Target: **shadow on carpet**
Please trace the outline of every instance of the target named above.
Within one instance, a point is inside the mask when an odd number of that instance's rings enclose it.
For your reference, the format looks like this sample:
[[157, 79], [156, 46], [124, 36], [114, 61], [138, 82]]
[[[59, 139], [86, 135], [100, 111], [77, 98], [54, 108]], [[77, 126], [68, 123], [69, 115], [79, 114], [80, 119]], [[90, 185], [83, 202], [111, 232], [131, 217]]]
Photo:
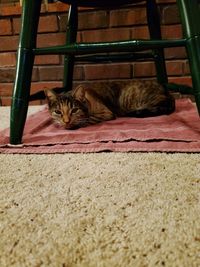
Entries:
[[200, 119], [195, 106], [189, 99], [178, 99], [176, 102], [176, 111], [170, 115], [164, 115], [156, 117], [142, 118], [122, 118], [75, 130], [66, 130], [57, 125], [53, 124], [49, 115], [47, 108], [32, 115], [27, 119], [23, 137], [23, 146], [19, 147], [9, 147], [9, 128], [0, 132], [0, 153], [34, 153], [38, 154], [43, 153], [87, 152], [99, 152], [103, 151], [124, 152], [200, 152]]

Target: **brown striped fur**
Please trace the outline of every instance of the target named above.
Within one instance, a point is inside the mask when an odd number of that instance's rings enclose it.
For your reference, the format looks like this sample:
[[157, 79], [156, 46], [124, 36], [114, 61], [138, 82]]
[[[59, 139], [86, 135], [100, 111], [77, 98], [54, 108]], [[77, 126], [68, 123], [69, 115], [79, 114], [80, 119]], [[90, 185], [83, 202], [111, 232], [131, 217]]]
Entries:
[[80, 85], [73, 90], [66, 93], [56, 94], [53, 90], [47, 89], [45, 92], [50, 112], [54, 120], [62, 125], [67, 129], [73, 129], [78, 128], [108, 120], [111, 120], [117, 117], [127, 116], [140, 117], [155, 116], [172, 113], [175, 108], [175, 102], [173, 97], [168, 93], [166, 93], [163, 87], [155, 81], [145, 81], [136, 80], [129, 82], [118, 82], [94, 83], [91, 87]]

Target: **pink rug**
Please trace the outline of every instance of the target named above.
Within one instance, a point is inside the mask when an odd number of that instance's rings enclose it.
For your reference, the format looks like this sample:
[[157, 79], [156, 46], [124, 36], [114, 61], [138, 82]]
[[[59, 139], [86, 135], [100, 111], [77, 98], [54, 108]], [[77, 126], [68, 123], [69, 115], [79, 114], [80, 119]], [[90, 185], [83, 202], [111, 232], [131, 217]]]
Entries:
[[127, 152], [148, 152], [152, 151], [163, 152], [200, 152], [200, 120], [195, 105], [188, 99], [180, 99], [176, 101], [176, 112], [168, 116], [166, 115], [156, 117], [144, 118], [119, 118], [115, 120], [106, 122], [76, 130], [66, 130], [52, 123], [47, 108], [29, 117], [26, 123], [23, 139], [23, 146], [19, 147], [9, 147], [9, 129], [0, 132], [0, 153], [54, 153], [77, 152], [99, 152], [104, 151]]

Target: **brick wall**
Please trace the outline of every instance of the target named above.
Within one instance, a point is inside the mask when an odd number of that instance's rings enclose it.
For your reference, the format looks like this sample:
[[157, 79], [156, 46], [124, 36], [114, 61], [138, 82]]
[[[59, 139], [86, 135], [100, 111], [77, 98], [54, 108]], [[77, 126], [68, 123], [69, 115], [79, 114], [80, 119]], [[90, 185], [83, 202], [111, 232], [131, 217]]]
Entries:
[[[134, 9], [110, 10], [101, 10], [81, 9], [79, 16], [79, 25], [78, 40], [83, 42], [94, 41], [103, 41], [122, 40], [132, 38], [148, 38], [148, 32], [146, 24], [146, 15], [144, 5], [140, 5]], [[13, 84], [15, 74], [16, 54], [20, 28], [20, 19], [21, 7], [16, 6], [4, 6], [0, 7], [0, 101], [1, 105], [9, 105], [10, 103]], [[75, 66], [74, 80], [74, 84], [82, 82], [89, 82], [101, 80], [124, 80], [136, 78], [155, 78], [155, 73], [154, 64], [151, 61], [143, 62], [103, 64], [79, 64]], [[51, 45], [60, 45], [65, 43], [65, 33], [66, 11], [69, 7], [61, 3], [49, 4], [48, 9], [43, 5], [42, 10], [37, 43], [39, 47]], [[63, 56], [53, 55], [49, 56], [37, 56], [33, 70], [31, 92], [33, 93], [45, 87], [49, 88], [62, 85], [63, 65]], [[191, 84], [189, 69], [184, 48], [171, 48], [165, 49], [165, 53], [167, 61], [167, 69], [170, 81], [186, 84]], [[159, 4], [162, 24], [162, 32], [164, 38], [178, 38], [182, 36], [182, 31], [179, 22], [179, 17], [176, 5], [174, 0], [159, 0]], [[37, 101], [32, 104], [41, 103], [41, 101]]]
[[8, 5], [13, 4], [13, 5], [17, 2], [19, 2], [19, 0], [0, 0], [0, 5], [6, 5], [10, 4]]

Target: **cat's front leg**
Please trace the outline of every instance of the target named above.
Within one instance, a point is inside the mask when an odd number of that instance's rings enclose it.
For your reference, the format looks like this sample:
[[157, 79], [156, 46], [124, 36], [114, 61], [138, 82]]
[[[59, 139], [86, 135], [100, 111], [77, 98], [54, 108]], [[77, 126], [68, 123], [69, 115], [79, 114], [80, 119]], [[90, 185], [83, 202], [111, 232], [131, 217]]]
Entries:
[[116, 117], [114, 113], [108, 109], [106, 111], [102, 112], [94, 113], [90, 115], [90, 122], [91, 124], [95, 124], [105, 121], [113, 120], [117, 118]]

